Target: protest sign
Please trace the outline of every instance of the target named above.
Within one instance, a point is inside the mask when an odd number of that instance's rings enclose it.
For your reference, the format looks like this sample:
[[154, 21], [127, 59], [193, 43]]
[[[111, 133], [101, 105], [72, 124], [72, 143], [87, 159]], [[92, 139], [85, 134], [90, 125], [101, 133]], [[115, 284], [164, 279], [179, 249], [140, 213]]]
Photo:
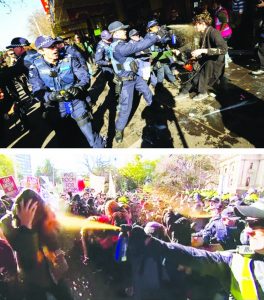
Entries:
[[6, 195], [13, 198], [14, 197], [16, 197], [19, 192], [19, 190], [17, 186], [13, 177], [14, 176], [8, 176], [0, 178], [0, 184]]

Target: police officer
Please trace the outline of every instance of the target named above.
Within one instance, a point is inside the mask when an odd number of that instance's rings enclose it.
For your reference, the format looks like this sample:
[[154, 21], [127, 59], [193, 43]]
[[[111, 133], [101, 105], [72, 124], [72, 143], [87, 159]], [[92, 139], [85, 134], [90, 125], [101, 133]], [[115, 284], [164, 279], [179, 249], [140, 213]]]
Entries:
[[[29, 68], [33, 62], [39, 55], [36, 50], [32, 49], [27, 49], [30, 44], [28, 40], [24, 38], [20, 37], [15, 37], [17, 38], [12, 39], [11, 44], [5, 48], [9, 49], [13, 49], [14, 52], [17, 58], [16, 62], [15, 63], [12, 67], [8, 68], [7, 72], [5, 72], [5, 76], [11, 79], [17, 78], [16, 79], [22, 86], [26, 94], [30, 97], [31, 93], [28, 87], [27, 82], [29, 72]], [[26, 76], [26, 78], [24, 77], [20, 79], [21, 74]]]
[[[157, 52], [157, 56], [153, 59], [154, 65], [154, 70], [156, 71], [157, 77], [157, 86], [158, 88], [162, 84], [165, 77], [166, 76], [173, 86], [174, 87], [178, 87], [178, 84], [176, 78], [173, 74], [170, 68], [171, 61], [173, 57], [172, 51], [169, 51], [168, 44], [171, 40], [169, 36], [168, 31], [166, 35], [161, 41], [160, 41], [151, 47], [151, 51], [156, 54]], [[157, 20], [153, 20], [147, 23], [147, 31], [150, 33], [155, 32], [159, 30], [160, 26]], [[179, 52], [175, 50], [177, 53]]]
[[62, 38], [60, 37], [56, 37], [56, 39], [58, 42], [57, 46], [59, 50], [59, 53], [61, 57], [66, 56], [64, 55], [68, 54], [77, 59], [79, 63], [83, 66], [87, 67], [87, 63], [84, 57], [79, 50], [77, 50], [74, 46], [66, 44]]
[[196, 271], [203, 276], [206, 275], [216, 277], [226, 293], [231, 293], [235, 300], [253, 300], [264, 299], [264, 283], [263, 279], [264, 267], [264, 199], [262, 199], [249, 206], [238, 206], [234, 209], [235, 215], [245, 218], [247, 226], [246, 230], [249, 237], [249, 246], [239, 246], [237, 250], [229, 251], [211, 252], [181, 245], [176, 243], [167, 243], [151, 237], [145, 234], [143, 228], [139, 227], [134, 227], [130, 236], [130, 246], [131, 250], [136, 255], [143, 252], [145, 256], [157, 257], [161, 257], [166, 264], [175, 266], [176, 270], [178, 265], [191, 268], [191, 270]]
[[126, 42], [127, 36], [126, 30], [129, 26], [117, 21], [111, 23], [108, 27], [109, 32], [113, 34], [113, 42], [110, 49], [111, 60], [115, 74], [119, 77], [122, 82], [122, 87], [119, 100], [119, 113], [116, 122], [116, 132], [115, 139], [117, 143], [121, 143], [123, 139], [123, 131], [127, 123], [132, 108], [134, 91], [135, 89], [141, 93], [142, 93], [148, 105], [151, 105], [152, 101], [152, 94], [146, 82], [141, 77], [137, 75], [138, 67], [134, 57], [134, 54], [148, 48], [159, 40], [164, 33], [156, 31], [156, 33], [149, 35], [141, 41], [133, 44]]
[[[116, 86], [115, 85], [116, 79], [114, 79], [114, 72], [111, 61], [110, 52], [110, 46], [112, 42], [112, 37], [111, 33], [107, 30], [103, 30], [101, 34], [101, 39], [98, 44], [96, 49], [95, 56], [95, 62], [99, 67], [100, 70], [101, 68], [101, 75], [98, 79], [100, 82], [100, 78], [103, 83], [102, 85], [102, 89], [104, 89], [106, 83], [108, 84], [110, 91], [110, 95], [112, 95], [113, 90], [114, 92]], [[119, 92], [120, 91], [116, 90], [116, 95], [117, 97], [119, 93]], [[111, 97], [111, 98], [116, 96], [109, 96]]]
[[12, 49], [17, 58], [17, 59], [14, 65], [6, 69], [3, 73], [4, 79], [0, 78], [1, 81], [5, 81], [10, 89], [14, 96], [15, 104], [15, 111], [21, 121], [21, 128], [22, 130], [29, 127], [28, 119], [26, 113], [23, 103], [20, 101], [20, 97], [15, 85], [16, 81], [22, 88], [31, 101], [33, 100], [31, 93], [28, 86], [28, 81], [29, 69], [34, 60], [40, 55], [33, 49], [29, 49], [30, 44], [28, 40], [22, 37], [17, 37], [12, 39], [11, 43], [5, 48]]
[[80, 129], [86, 138], [90, 146], [94, 148], [100, 148], [105, 146], [105, 142], [104, 139], [92, 131], [91, 120], [90, 114], [87, 110], [86, 99], [88, 97], [86, 92], [90, 79], [86, 68], [79, 63], [75, 58], [69, 55], [62, 57], [59, 56], [59, 50], [57, 46], [58, 41], [49, 36], [39, 36], [34, 43], [36, 47], [42, 56], [34, 62], [30, 69], [30, 82], [32, 86], [34, 95], [41, 100], [45, 107], [50, 111], [59, 110], [60, 117], [63, 118], [70, 116], [76, 121]]
[[[138, 65], [138, 73], [136, 73], [144, 79], [144, 80], [148, 81], [151, 75], [151, 70], [150, 57], [151, 53], [149, 48], [135, 54], [135, 57], [137, 61]], [[143, 39], [142, 38], [139, 33], [136, 29], [133, 29], [129, 31], [129, 36], [130, 40], [129, 42], [133, 44], [138, 42]]]
[[95, 56], [95, 60], [96, 64], [100, 67], [105, 76], [112, 78], [114, 73], [112, 66], [110, 54], [110, 46], [112, 42], [112, 36], [109, 31], [105, 30], [103, 30], [101, 34], [101, 40], [98, 44], [96, 50]]
[[12, 71], [12, 76], [15, 77], [24, 74], [28, 77], [29, 72], [29, 68], [33, 62], [39, 55], [36, 50], [32, 49], [27, 49], [27, 47], [31, 45], [30, 44], [28, 40], [24, 38], [20, 37], [15, 37], [17, 38], [12, 39], [11, 44], [5, 48], [9, 49], [13, 49], [14, 52], [17, 57], [17, 60], [14, 66], [9, 69], [10, 75]]

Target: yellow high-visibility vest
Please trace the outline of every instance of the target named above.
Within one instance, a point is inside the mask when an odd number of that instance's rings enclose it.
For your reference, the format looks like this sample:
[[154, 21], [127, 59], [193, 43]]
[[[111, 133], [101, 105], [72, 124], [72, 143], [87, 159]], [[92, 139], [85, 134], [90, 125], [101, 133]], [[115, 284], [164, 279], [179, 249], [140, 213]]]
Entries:
[[258, 296], [256, 287], [253, 276], [251, 270], [251, 264], [252, 260], [239, 254], [234, 254], [233, 257], [231, 265], [231, 293], [236, 300], [258, 300]]

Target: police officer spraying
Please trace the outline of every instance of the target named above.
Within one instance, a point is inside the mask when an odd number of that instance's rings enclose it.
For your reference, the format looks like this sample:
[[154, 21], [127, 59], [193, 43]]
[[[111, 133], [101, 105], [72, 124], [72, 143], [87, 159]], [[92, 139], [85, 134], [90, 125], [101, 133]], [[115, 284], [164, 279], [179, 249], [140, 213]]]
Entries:
[[[177, 82], [176, 78], [172, 72], [171, 68], [170, 70], [170, 65], [173, 58], [173, 53], [174, 51], [176, 55], [180, 54], [178, 50], [171, 50], [169, 46], [169, 42], [171, 41], [171, 37], [170, 37], [168, 32], [164, 31], [166, 32], [166, 36], [158, 43], [157, 43], [150, 48], [152, 52], [153, 62], [154, 67], [153, 68], [155, 72], [156, 70], [157, 80], [157, 88], [159, 88], [163, 83], [163, 81], [165, 77], [166, 76], [171, 83], [173, 88], [174, 87], [178, 88], [179, 83]], [[148, 22], [147, 27], [147, 31], [150, 33], [155, 32], [159, 30], [160, 26], [157, 20], [153, 20]]]
[[[94, 148], [101, 148], [105, 146], [105, 142], [104, 139], [92, 131], [91, 121], [91, 117], [87, 109], [86, 100], [89, 101], [89, 96], [87, 96], [87, 87], [88, 89], [90, 79], [86, 68], [79, 63], [74, 57], [67, 55], [60, 57], [57, 45], [58, 41], [49, 36], [39, 36], [34, 43], [36, 47], [42, 56], [34, 62], [30, 69], [30, 81], [35, 97], [42, 101], [48, 112], [59, 110], [59, 114], [61, 118], [72, 117], [77, 123], [80, 129], [86, 138], [90, 146]], [[56, 121], [54, 123], [56, 127]]]
[[133, 228], [130, 237], [129, 246], [135, 256], [144, 251], [144, 255], [155, 257], [160, 257], [165, 260], [165, 265], [174, 265], [176, 270], [178, 265], [189, 267], [194, 271], [198, 272], [203, 276], [207, 275], [216, 277], [226, 293], [231, 293], [235, 300], [253, 300], [264, 299], [264, 282], [263, 278], [264, 270], [264, 199], [262, 199], [249, 206], [238, 206], [233, 209], [236, 215], [245, 218], [247, 224], [246, 231], [249, 238], [249, 246], [239, 246], [237, 250], [229, 251], [212, 252], [181, 245], [177, 243], [167, 243], [151, 237], [145, 234], [144, 229], [138, 226]]
[[121, 143], [123, 139], [123, 133], [124, 129], [127, 124], [132, 107], [135, 88], [138, 92], [142, 93], [148, 105], [151, 105], [153, 96], [147, 84], [142, 77], [137, 75], [138, 67], [135, 59], [134, 54], [148, 48], [152, 45], [159, 41], [164, 32], [158, 30], [154, 33], [148, 36], [141, 41], [133, 44], [126, 42], [127, 36], [126, 30], [129, 26], [117, 21], [111, 23], [108, 27], [109, 32], [113, 34], [113, 42], [111, 45], [111, 59], [114, 71], [122, 82], [122, 86], [119, 101], [119, 113], [116, 122], [116, 132], [115, 139], [117, 143]]

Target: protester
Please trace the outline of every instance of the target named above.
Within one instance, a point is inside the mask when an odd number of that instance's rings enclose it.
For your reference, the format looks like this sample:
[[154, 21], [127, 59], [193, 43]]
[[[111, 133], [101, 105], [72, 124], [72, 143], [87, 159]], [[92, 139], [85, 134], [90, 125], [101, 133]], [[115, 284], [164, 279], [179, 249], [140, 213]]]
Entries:
[[205, 14], [195, 15], [194, 21], [194, 25], [197, 31], [201, 33], [202, 37], [201, 41], [200, 48], [192, 51], [191, 55], [198, 63], [194, 74], [191, 78], [185, 85], [182, 89], [180, 94], [174, 98], [176, 101], [183, 100], [189, 98], [189, 91], [193, 88], [199, 92], [193, 99], [195, 101], [201, 101], [208, 98], [208, 88], [213, 86], [219, 79], [223, 72], [224, 68], [224, 57], [226, 53], [228, 48], [226, 43], [218, 31], [211, 26], [212, 22], [212, 18]]
[[20, 273], [23, 279], [23, 287], [26, 300], [48, 299], [48, 293], [52, 294], [57, 300], [73, 299], [69, 289], [63, 278], [68, 269], [68, 265], [64, 257], [64, 253], [60, 248], [58, 239], [59, 231], [59, 226], [54, 214], [39, 195], [32, 190], [28, 189], [19, 194], [16, 199], [13, 207], [12, 212], [6, 214], [1, 220], [0, 225], [7, 240], [17, 254]]
[[[260, 23], [261, 28], [260, 29], [260, 33], [258, 43], [258, 55], [260, 63], [260, 68], [257, 70], [252, 72], [252, 75], [256, 75], [256, 76], [264, 74], [264, 14], [262, 14], [262, 19]], [[257, 4], [257, 7], [261, 9], [264, 8], [264, 3], [263, 1], [259, 1], [261, 2]]]
[[0, 299], [13, 300], [18, 300], [22, 299], [20, 292], [20, 287], [18, 283], [17, 264], [15, 256], [13, 250], [7, 241], [0, 227]]

